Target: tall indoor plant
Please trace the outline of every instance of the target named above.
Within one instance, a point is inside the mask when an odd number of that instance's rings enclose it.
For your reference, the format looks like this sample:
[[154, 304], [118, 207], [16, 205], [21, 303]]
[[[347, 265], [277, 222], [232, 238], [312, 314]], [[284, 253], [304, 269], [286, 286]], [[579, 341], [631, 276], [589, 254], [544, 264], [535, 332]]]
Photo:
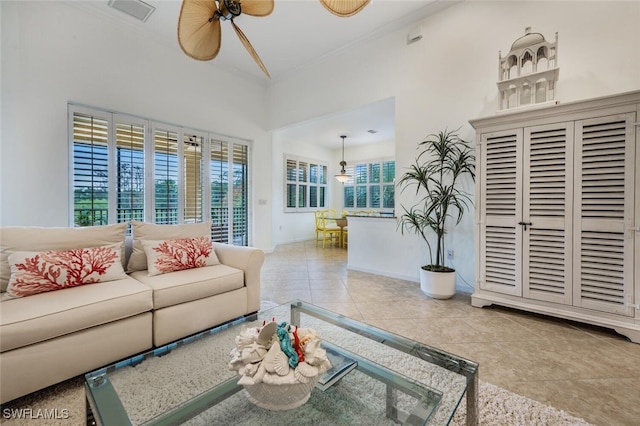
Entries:
[[[411, 232], [420, 236], [427, 244], [429, 255], [429, 264], [422, 266], [420, 273], [422, 291], [434, 298], [449, 298], [455, 294], [455, 270], [445, 265], [445, 235], [449, 224], [455, 219], [455, 225], [460, 223], [465, 212], [472, 203], [471, 194], [461, 187], [461, 179], [468, 177], [475, 182], [475, 155], [469, 143], [461, 139], [456, 131], [445, 130], [430, 135], [418, 145], [419, 153], [407, 172], [402, 175], [397, 184], [402, 191], [414, 186], [418, 202], [409, 208], [402, 206], [404, 212], [399, 219], [399, 226], [402, 232]], [[435, 257], [433, 256], [434, 248], [431, 243], [435, 243]]]

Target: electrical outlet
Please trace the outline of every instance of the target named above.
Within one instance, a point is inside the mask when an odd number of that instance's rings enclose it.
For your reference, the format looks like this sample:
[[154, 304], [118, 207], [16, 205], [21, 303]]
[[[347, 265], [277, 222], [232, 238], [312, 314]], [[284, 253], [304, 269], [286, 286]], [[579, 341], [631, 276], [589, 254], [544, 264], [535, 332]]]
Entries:
[[452, 249], [448, 250], [447, 251], [447, 259], [453, 259], [454, 257], [454, 250], [450, 250]]

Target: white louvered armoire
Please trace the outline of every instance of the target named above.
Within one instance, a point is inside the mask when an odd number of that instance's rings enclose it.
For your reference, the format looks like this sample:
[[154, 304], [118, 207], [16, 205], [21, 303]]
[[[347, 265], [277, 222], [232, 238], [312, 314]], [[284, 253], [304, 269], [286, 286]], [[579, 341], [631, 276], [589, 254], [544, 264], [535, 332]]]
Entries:
[[640, 91], [542, 108], [510, 112], [469, 121], [476, 131], [477, 176], [476, 184], [476, 283], [471, 305], [478, 307], [496, 304], [611, 328], [640, 344], [640, 146]]

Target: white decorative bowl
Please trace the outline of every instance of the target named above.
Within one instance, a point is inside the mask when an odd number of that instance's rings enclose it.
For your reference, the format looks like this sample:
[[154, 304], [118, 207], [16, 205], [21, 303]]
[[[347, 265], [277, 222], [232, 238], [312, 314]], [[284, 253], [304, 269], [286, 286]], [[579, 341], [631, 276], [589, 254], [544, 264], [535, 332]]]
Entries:
[[313, 389], [319, 379], [318, 375], [307, 383], [283, 384], [273, 384], [261, 383], [253, 385], [244, 385], [249, 401], [258, 406], [270, 410], [287, 410], [296, 408], [307, 402]]

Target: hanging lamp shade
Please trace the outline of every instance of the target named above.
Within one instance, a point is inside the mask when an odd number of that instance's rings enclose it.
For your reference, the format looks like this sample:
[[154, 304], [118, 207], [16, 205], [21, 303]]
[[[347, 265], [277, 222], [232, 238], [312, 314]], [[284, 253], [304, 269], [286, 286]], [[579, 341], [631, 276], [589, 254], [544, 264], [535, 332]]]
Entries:
[[348, 181], [351, 177], [351, 176], [346, 174], [343, 169], [343, 172], [340, 174], [335, 175], [335, 177], [339, 182], [344, 183]]
[[321, 4], [329, 11], [335, 15], [342, 17], [347, 17], [352, 16], [356, 14], [362, 10], [366, 6], [370, 3], [370, 0], [320, 0]]
[[347, 174], [345, 168], [346, 164], [347, 164], [344, 159], [344, 143], [346, 136], [347, 135], [344, 135], [340, 136], [342, 139], [342, 161], [339, 163], [341, 167], [341, 170], [339, 174], [334, 175], [334, 176], [339, 182], [344, 183], [348, 181], [348, 180], [352, 178], [352, 176]]

